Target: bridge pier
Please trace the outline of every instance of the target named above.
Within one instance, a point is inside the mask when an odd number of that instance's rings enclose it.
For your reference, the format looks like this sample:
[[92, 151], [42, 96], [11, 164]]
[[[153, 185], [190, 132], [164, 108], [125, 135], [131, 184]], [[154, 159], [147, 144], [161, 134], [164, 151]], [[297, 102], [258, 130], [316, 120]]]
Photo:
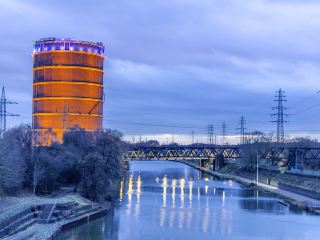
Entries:
[[212, 165], [213, 171], [218, 171], [219, 169], [219, 164], [217, 158], [214, 158], [213, 163], [212, 161]]
[[289, 170], [293, 169], [298, 170], [303, 170], [304, 166], [304, 151], [301, 149], [291, 149], [293, 150], [289, 150], [288, 157], [288, 168]]
[[218, 154], [216, 154], [215, 157], [213, 164], [213, 171], [217, 171], [221, 168], [220, 167], [224, 165], [224, 157], [222, 153]]
[[199, 162], [200, 160], [200, 167], [205, 167], [205, 160], [200, 158]]

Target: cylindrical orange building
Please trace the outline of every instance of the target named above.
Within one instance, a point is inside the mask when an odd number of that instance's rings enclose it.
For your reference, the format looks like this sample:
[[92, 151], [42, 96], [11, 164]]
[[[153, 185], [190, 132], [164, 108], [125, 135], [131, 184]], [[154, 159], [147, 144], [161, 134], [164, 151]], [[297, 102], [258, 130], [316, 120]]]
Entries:
[[104, 47], [102, 43], [94, 43], [70, 39], [46, 38], [35, 42], [33, 53], [33, 120], [34, 140], [36, 145], [49, 145], [55, 141], [62, 142], [64, 132], [69, 129], [77, 126], [88, 131], [94, 131], [102, 128], [103, 114], [103, 71]]

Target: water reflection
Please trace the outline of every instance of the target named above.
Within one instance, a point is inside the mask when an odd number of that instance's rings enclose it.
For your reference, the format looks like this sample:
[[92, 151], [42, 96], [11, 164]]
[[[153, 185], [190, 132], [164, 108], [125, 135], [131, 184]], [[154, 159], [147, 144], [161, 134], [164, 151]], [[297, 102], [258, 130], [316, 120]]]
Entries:
[[193, 182], [191, 179], [189, 182], [189, 202], [190, 208], [192, 205], [192, 196], [193, 186]]
[[135, 162], [131, 164], [131, 171], [126, 181], [120, 182], [119, 206], [104, 218], [81, 227], [65, 234], [61, 239], [91, 239], [95, 240], [102, 239], [118, 240], [137, 239], [246, 239], [250, 240], [257, 239], [311, 239], [319, 233], [320, 220], [316, 217], [307, 215], [303, 212], [296, 212], [279, 203], [278, 199], [269, 196], [264, 193], [249, 189], [245, 189], [231, 181], [219, 181], [211, 176], [203, 174], [187, 166], [181, 164], [164, 162]]
[[162, 183], [163, 191], [162, 196], [163, 194], [163, 207], [166, 207], [167, 195], [168, 180], [166, 176], [164, 176], [163, 179]]
[[172, 185], [171, 183], [172, 193], [172, 205], [174, 208], [175, 204], [175, 197], [176, 185], [176, 181], [177, 183], [176, 179], [172, 179]]
[[120, 183], [119, 197], [120, 203], [122, 201], [123, 195], [123, 187], [124, 183], [123, 179]]
[[108, 239], [117, 240], [119, 239], [119, 216], [116, 209], [111, 209], [108, 214], [104, 218], [98, 219], [88, 225], [82, 225], [79, 227], [71, 231], [66, 232], [61, 236], [59, 236], [58, 240], [60, 239], [80, 240], [84, 239], [89, 240], [89, 239], [96, 240]]

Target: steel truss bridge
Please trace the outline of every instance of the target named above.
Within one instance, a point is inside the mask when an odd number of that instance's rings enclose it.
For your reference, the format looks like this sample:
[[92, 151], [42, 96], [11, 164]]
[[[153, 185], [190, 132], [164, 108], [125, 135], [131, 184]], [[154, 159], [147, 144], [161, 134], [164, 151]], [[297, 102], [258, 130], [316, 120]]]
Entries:
[[[138, 160], [206, 160], [210, 160], [215, 164], [215, 168], [219, 166], [219, 162], [226, 160], [234, 160], [241, 159], [244, 155], [244, 151], [242, 147], [237, 145], [221, 146], [222, 145], [202, 146], [180, 146], [170, 146], [150, 147], [148, 146], [132, 147], [123, 155], [123, 161]], [[258, 154], [259, 158], [271, 160], [273, 166], [279, 161], [284, 159], [288, 161], [288, 166], [299, 169], [299, 168], [303, 168], [305, 161], [318, 161], [320, 166], [320, 148], [296, 147], [270, 147], [262, 151]]]

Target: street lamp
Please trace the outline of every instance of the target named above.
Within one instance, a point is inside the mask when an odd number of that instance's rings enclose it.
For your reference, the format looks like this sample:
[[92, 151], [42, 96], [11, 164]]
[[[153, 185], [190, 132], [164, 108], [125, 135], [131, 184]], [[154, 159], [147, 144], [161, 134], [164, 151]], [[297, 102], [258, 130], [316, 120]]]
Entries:
[[256, 183], [258, 186], [259, 182], [259, 156], [257, 153], [256, 162]]

